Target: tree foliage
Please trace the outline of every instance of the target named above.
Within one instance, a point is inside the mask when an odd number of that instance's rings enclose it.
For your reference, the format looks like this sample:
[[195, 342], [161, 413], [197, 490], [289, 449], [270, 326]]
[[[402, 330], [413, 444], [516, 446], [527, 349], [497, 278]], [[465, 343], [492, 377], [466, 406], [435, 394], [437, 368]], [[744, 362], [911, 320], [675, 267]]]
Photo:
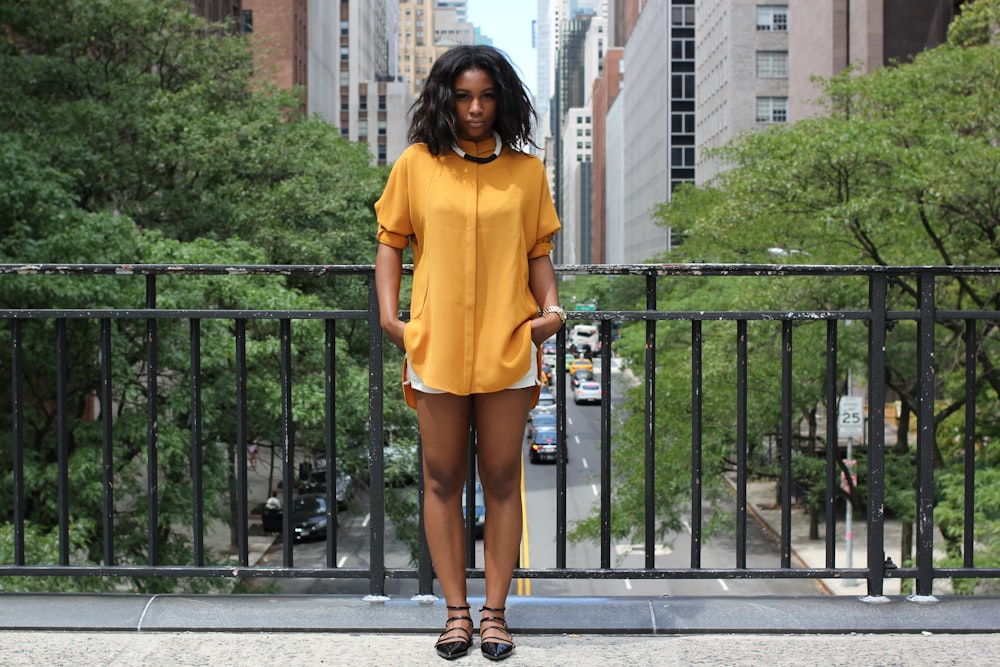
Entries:
[[[383, 186], [386, 171], [371, 167], [367, 147], [342, 140], [336, 127], [304, 116], [299, 91], [282, 91], [251, 77], [253, 62], [249, 41], [192, 14], [188, 0], [13, 0], [0, 4], [0, 81], [0, 263], [370, 264], [375, 252], [373, 205]], [[189, 322], [164, 320], [159, 323], [157, 388], [160, 564], [190, 563], [192, 433]], [[116, 509], [115, 522], [118, 563], [145, 563], [147, 399], [145, 321], [122, 319], [112, 324], [114, 404], [100, 409], [114, 411]], [[156, 284], [158, 308], [240, 309], [367, 309], [366, 278], [212, 277], [161, 277]], [[235, 425], [233, 321], [208, 319], [200, 323], [206, 520], [231, 520]], [[40, 536], [57, 523], [51, 499], [57, 473], [54, 389], [54, 323], [24, 322], [27, 517]], [[100, 383], [99, 324], [95, 319], [67, 322], [71, 437], [69, 474], [74, 522], [101, 516], [101, 436], [99, 423], [84, 418]], [[0, 301], [23, 308], [140, 308], [146, 298], [141, 278], [4, 276], [0, 280]], [[321, 321], [295, 321], [293, 328], [294, 415], [297, 443], [311, 456], [320, 454], [324, 437], [324, 333]], [[249, 439], [281, 442], [277, 322], [250, 322], [247, 328]], [[367, 326], [343, 321], [337, 325], [337, 436], [341, 449], [367, 441]], [[91, 563], [101, 561], [102, 527], [91, 524], [74, 534], [74, 553]], [[414, 419], [393, 395], [386, 398], [398, 434], [415, 433]], [[0, 523], [10, 520], [11, 479], [0, 481]], [[134, 581], [141, 590], [170, 590], [178, 581]], [[2, 415], [0, 429], [11, 442], [10, 414]], [[10, 350], [11, 327], [0, 329], [0, 344]], [[11, 470], [10, 450], [0, 450], [0, 466]], [[10, 377], [10, 357], [0, 359], [4, 377]]]
[[[668, 261], [904, 265], [983, 265], [1000, 261], [1000, 83], [1000, 49], [995, 40], [999, 2], [982, 0], [970, 4], [952, 28], [952, 42], [917, 56], [911, 63], [884, 67], [862, 76], [851, 70], [824, 82], [827, 114], [740, 136], [718, 152], [729, 168], [704, 187], [679, 187], [658, 212], [659, 219], [685, 239]], [[668, 481], [687, 478], [690, 434], [690, 335], [658, 324], [656, 381], [658, 480], [668, 480], [657, 492], [660, 532], [676, 529], [678, 513], [687, 505], [688, 486]], [[676, 310], [746, 309], [842, 308], [865, 303], [866, 283], [812, 279], [722, 281], [691, 278], [661, 291], [659, 307]], [[937, 405], [935, 463], [941, 485], [961, 479], [962, 450], [953, 444], [965, 399], [964, 321], [940, 322], [936, 332]], [[704, 377], [706, 474], [730, 468], [734, 442], [733, 329], [717, 324], [711, 338], [706, 324]], [[772, 322], [749, 323], [749, 435], [751, 449], [779, 432], [777, 407], [780, 335]], [[985, 321], [977, 325], [979, 464], [995, 458], [1000, 388], [996, 322]], [[795, 325], [794, 409], [811, 430], [823, 401], [823, 330], [806, 323]], [[641, 397], [634, 398], [624, 444], [614, 451], [615, 470], [623, 483], [616, 485], [616, 533], [640, 530], [645, 517], [634, 496], [644, 487], [630, 461], [641, 460], [643, 439], [635, 420], [642, 420]], [[918, 404], [918, 379], [915, 364], [915, 324], [901, 321], [889, 332], [886, 386], [897, 396], [907, 425]], [[1000, 304], [997, 280], [965, 277], [937, 285], [937, 308], [996, 309]], [[866, 334], [861, 327], [840, 327], [840, 366], [863, 372]], [[937, 497], [939, 526], [951, 549], [960, 549], [961, 523], [947, 519], [963, 507], [950, 491]], [[977, 497], [977, 544], [993, 544], [1000, 526], [987, 517], [1000, 509], [990, 492]], [[913, 475], [887, 491], [888, 510], [898, 516], [913, 516]], [[900, 279], [889, 292], [890, 309], [914, 310], [918, 297], [917, 284]], [[912, 460], [904, 426], [889, 462]], [[640, 353], [644, 332], [632, 327], [621, 350]], [[795, 449], [807, 453], [819, 434], [811, 432]], [[582, 524], [576, 536], [595, 535], [595, 523]], [[985, 550], [976, 554], [978, 566], [995, 557]], [[848, 500], [864, 507], [863, 488]], [[794, 465], [805, 478], [815, 477], [808, 466]], [[775, 472], [758, 464], [758, 473]]]

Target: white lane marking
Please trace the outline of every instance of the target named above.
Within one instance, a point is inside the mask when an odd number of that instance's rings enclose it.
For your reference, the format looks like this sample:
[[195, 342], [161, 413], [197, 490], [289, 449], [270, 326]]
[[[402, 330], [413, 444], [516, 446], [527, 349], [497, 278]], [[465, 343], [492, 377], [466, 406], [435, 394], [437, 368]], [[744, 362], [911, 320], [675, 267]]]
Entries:
[[362, 523], [362, 527], [366, 527], [369, 525], [371, 517], [370, 513], [368, 514], [367, 514], [363, 522]]
[[347, 556], [346, 555], [341, 557], [339, 561], [337, 566], [338, 568], [342, 568], [345, 564], [347, 560]]
[[599, 496], [600, 494], [599, 490], [596, 484], [591, 484], [593, 493], [595, 496]]
[[580, 443], [580, 439], [578, 435], [575, 435], [574, 437], [574, 441], [576, 445], [579, 445]]
[[625, 578], [624, 583], [627, 590], [632, 590], [632, 585], [630, 580]]
[[729, 589], [728, 585], [721, 579], [717, 579], [718, 582], [724, 591], [728, 591]]
[[586, 469], [588, 468], [588, 464], [586, 458], [581, 458], [581, 462], [585, 470]]

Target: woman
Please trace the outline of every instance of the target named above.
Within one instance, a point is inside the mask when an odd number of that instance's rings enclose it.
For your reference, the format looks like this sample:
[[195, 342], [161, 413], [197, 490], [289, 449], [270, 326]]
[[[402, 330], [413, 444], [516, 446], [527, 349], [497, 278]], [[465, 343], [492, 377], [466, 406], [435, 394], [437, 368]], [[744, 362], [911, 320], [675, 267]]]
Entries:
[[[424, 523], [431, 556], [448, 611], [446, 626], [435, 647], [446, 660], [464, 656], [472, 645], [473, 623], [468, 606], [464, 556], [465, 531], [461, 507], [469, 460], [468, 434], [474, 414], [477, 433], [478, 470], [484, 493], [487, 519], [484, 532], [486, 593], [479, 630], [482, 654], [493, 661], [508, 658], [515, 648], [503, 612], [518, 556], [522, 526], [520, 487], [522, 429], [540, 388], [537, 347], [561, 328], [566, 316], [559, 306], [556, 280], [550, 254], [559, 224], [540, 159], [517, 150], [530, 144], [535, 111], [524, 86], [503, 52], [487, 46], [459, 46], [437, 59], [412, 110], [409, 146], [392, 168], [385, 191], [374, 207], [379, 223], [376, 280], [382, 327], [390, 340], [405, 352], [404, 389], [409, 404], [416, 408], [422, 443], [425, 488]], [[403, 249], [413, 244], [414, 266], [410, 319], [406, 324], [397, 316]]]

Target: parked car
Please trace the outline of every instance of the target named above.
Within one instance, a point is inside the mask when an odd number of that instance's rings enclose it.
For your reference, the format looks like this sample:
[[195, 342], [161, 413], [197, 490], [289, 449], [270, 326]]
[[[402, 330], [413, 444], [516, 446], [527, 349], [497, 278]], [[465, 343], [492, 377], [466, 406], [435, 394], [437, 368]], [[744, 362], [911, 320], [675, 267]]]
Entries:
[[[483, 489], [479, 480], [476, 480], [474, 490], [474, 514], [475, 518], [473, 528], [474, 536], [478, 539], [482, 539], [484, 533], [485, 519], [485, 502]], [[467, 509], [465, 499], [463, 498], [462, 506], [463, 518], [465, 518]]]
[[581, 381], [596, 381], [596, 376], [592, 369], [581, 368], [572, 373], [571, 378], [571, 385], [574, 389], [579, 385]]
[[[308, 476], [298, 487], [297, 491], [301, 494], [325, 494], [327, 486], [326, 482], [327, 478], [325, 466], [325, 461], [321, 460]], [[352, 481], [352, 477], [344, 471], [338, 469], [335, 490], [335, 497], [337, 502], [338, 512], [347, 509]]]
[[526, 438], [530, 441], [534, 436], [535, 432], [540, 429], [548, 428], [552, 429], [556, 429], [556, 415], [553, 413], [540, 413], [533, 418], [528, 427]]
[[555, 428], [536, 429], [530, 445], [529, 450], [529, 461], [532, 463], [537, 463], [543, 460], [556, 461], [557, 455], [557, 449], [556, 432]]
[[310, 493], [300, 495], [294, 498], [291, 510], [292, 514], [291, 519], [295, 541], [303, 541], [317, 539], [322, 539], [326, 537], [329, 514], [327, 507], [325, 494], [317, 493]]
[[574, 390], [574, 401], [576, 404], [587, 403], [600, 403], [602, 399], [602, 391], [600, 383], [595, 381], [582, 381]]

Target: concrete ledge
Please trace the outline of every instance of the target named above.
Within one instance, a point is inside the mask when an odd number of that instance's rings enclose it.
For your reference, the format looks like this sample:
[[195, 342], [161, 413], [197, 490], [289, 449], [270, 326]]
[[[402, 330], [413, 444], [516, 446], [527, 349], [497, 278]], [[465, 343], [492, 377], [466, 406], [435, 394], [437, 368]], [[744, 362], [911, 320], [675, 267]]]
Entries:
[[[521, 634], [546, 634], [567, 633], [630, 635], [665, 635], [733, 633], [792, 633], [815, 634], [867, 633], [996, 633], [1000, 628], [1000, 596], [942, 597], [933, 602], [918, 602], [899, 597], [882, 599], [880, 604], [849, 596], [781, 597], [633, 597], [601, 598], [509, 598], [507, 615], [512, 631]], [[427, 603], [404, 600], [369, 602], [357, 597], [337, 595], [187, 595], [36, 594], [0, 593], [0, 630], [243, 632], [438, 633], [444, 613], [442, 601]], [[474, 608], [482, 604], [482, 600], [469, 599]]]

